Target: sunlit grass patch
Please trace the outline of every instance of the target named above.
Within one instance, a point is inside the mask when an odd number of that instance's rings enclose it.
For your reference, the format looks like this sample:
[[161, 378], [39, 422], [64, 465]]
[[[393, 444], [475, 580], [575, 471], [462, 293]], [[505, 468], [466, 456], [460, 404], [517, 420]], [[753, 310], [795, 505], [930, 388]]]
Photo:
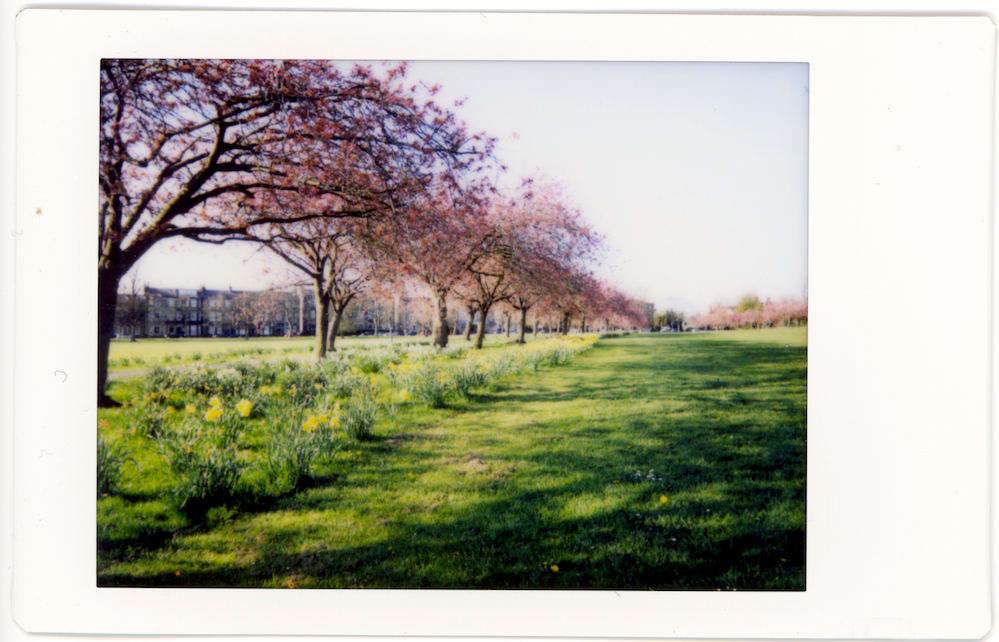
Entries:
[[[310, 483], [292, 491], [261, 476], [243, 478], [236, 503], [213, 508], [195, 525], [163, 499], [171, 484], [165, 464], [149, 454], [150, 437], [129, 433], [127, 419], [145, 408], [163, 409], [157, 401], [101, 412], [102, 432], [123, 438], [139, 464], [123, 466], [122, 495], [99, 499], [99, 524], [109, 535], [100, 562], [99, 583], [109, 585], [294, 587], [299, 588], [413, 587], [464, 588], [804, 589], [806, 359], [804, 331], [622, 336], [596, 345], [563, 365], [516, 369], [524, 346], [493, 347], [486, 356], [472, 352], [441, 362], [450, 367], [502, 363], [501, 386], [478, 383], [439, 409], [402, 398], [393, 369], [434, 358], [423, 354], [389, 356], [367, 377], [379, 409], [370, 440], [346, 442], [333, 459], [317, 464]], [[259, 402], [262, 415], [246, 417], [245, 457], [266, 453], [270, 412], [290, 412], [293, 399], [306, 399], [305, 419], [355, 395], [333, 396], [334, 367], [307, 398], [287, 391], [263, 393]], [[141, 385], [115, 383], [115, 398], [140, 393]], [[119, 532], [108, 525], [119, 513], [123, 518]]]

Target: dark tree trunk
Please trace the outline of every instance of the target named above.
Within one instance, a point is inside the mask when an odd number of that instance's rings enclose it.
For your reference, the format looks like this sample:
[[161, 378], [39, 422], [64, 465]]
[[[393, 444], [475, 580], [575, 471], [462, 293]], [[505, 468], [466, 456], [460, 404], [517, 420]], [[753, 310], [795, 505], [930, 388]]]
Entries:
[[[527, 308], [520, 308], [520, 321], [518, 331], [518, 337], [516, 342], [520, 344], [525, 344], [525, 328], [526, 324]], [[536, 333], [536, 327], [535, 330]]]
[[109, 268], [98, 268], [98, 315], [99, 319], [98, 336], [98, 376], [97, 387], [98, 407], [105, 408], [121, 406], [107, 395], [105, 389], [107, 381], [109, 352], [114, 329], [114, 318], [117, 301], [117, 290], [122, 273]]
[[480, 313], [480, 322], [476, 334], [475, 349], [482, 350], [486, 328], [486, 321], [491, 305], [482, 305], [479, 311]]
[[433, 345], [442, 348], [447, 348], [449, 327], [447, 318], [448, 314], [446, 299], [447, 291], [436, 291], [434, 299], [434, 305], [435, 311], [433, 319]]
[[569, 326], [571, 315], [568, 313], [563, 314], [561, 334], [564, 336], [567, 336], [569, 332]]
[[305, 294], [301, 288], [296, 288], [296, 292], [298, 296], [299, 300], [299, 327], [298, 332], [300, 336], [304, 334], [305, 325], [304, 308]]
[[585, 334], [586, 330], [586, 323], [585, 325], [586, 318], [585, 314], [581, 316], [580, 327], [580, 332]]
[[468, 306], [467, 308], [468, 318], [465, 330], [464, 337], [466, 341], [470, 341], [473, 324], [476, 313], [476, 308], [473, 306]]
[[317, 362], [325, 358], [327, 350], [327, 335], [329, 320], [329, 299], [323, 292], [320, 284], [317, 281], [314, 285], [314, 295], [316, 307], [316, 327], [314, 343], [314, 354]]
[[336, 336], [339, 330], [346, 305], [340, 306], [333, 303], [329, 307], [328, 314], [332, 312], [332, 321], [328, 323], [327, 348], [327, 352], [336, 352], [335, 345]]

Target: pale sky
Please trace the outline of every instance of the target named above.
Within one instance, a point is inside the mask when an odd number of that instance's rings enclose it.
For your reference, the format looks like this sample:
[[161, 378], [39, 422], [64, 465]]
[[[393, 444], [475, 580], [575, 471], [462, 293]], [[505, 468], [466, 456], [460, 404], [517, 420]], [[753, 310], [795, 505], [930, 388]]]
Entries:
[[[807, 286], [807, 218], [808, 65], [801, 63], [421, 62], [411, 64], [409, 78], [442, 85], [439, 103], [450, 107], [456, 98], [468, 98], [456, 112], [474, 130], [500, 138], [496, 155], [510, 168], [501, 180], [509, 185], [537, 171], [560, 181], [588, 221], [607, 237], [608, 261], [600, 270], [626, 291], [655, 303], [660, 312], [671, 306], [692, 314], [707, 312], [713, 301], [734, 304], [744, 293], [773, 298], [801, 297]], [[159, 244], [138, 263], [139, 279], [153, 286], [259, 289], [278, 279], [284, 268], [237, 244], [214, 246], [179, 241]]]

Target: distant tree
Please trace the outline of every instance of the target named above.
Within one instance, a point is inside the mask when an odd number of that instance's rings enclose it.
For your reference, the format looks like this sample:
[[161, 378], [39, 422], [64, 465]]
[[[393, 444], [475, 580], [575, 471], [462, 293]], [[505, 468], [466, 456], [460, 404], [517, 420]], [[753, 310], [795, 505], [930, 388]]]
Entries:
[[255, 293], [249, 292], [241, 292], [229, 300], [230, 306], [226, 309], [225, 322], [232, 330], [234, 334], [243, 336], [246, 340], [255, 332]]
[[[272, 223], [256, 226], [247, 232], [246, 238], [260, 243], [299, 271], [311, 286], [316, 314], [313, 354], [317, 361], [324, 359], [328, 351], [335, 350], [334, 342], [345, 310], [357, 294], [363, 291], [368, 278], [364, 259], [353, 245], [348, 222], [332, 218], [311, 218], [291, 223]], [[283, 211], [294, 211], [301, 204], [293, 198], [282, 204]], [[327, 203], [330, 214], [344, 203], [340, 202]]]
[[115, 308], [115, 324], [119, 326], [127, 326], [130, 330], [130, 341], [136, 341], [136, 328], [143, 326], [147, 318], [149, 310], [149, 303], [137, 281], [137, 274], [133, 273], [127, 283], [127, 289], [123, 292], [119, 292], [117, 304]]
[[471, 341], [471, 334], [475, 326], [475, 320], [479, 310], [477, 305], [471, 300], [466, 300], [465, 303], [466, 315], [467, 313], [464, 335], [464, 339], [467, 341]]
[[682, 332], [685, 321], [685, 315], [681, 312], [671, 309], [665, 312], [657, 314], [655, 324], [660, 328], [667, 327], [676, 332]]
[[488, 207], [488, 194], [493, 188], [488, 182], [478, 181], [460, 188], [453, 183], [443, 183], [412, 197], [395, 216], [368, 219], [358, 222], [358, 241], [363, 252], [384, 269], [396, 269], [401, 277], [415, 279], [423, 285], [434, 304], [433, 323], [433, 344], [439, 348], [446, 348], [451, 330], [449, 300], [472, 266], [489, 250], [490, 230], [484, 215]]
[[503, 213], [505, 246], [509, 248], [510, 256], [505, 277], [505, 290], [502, 297], [519, 315], [517, 343], [523, 343], [528, 311], [535, 310], [534, 334], [538, 331], [537, 315], [539, 306], [551, 308], [557, 303], [568, 303], [571, 298], [562, 287], [564, 281], [600, 259], [603, 248], [603, 238], [586, 224], [580, 211], [565, 194], [563, 187], [554, 180], [541, 176], [525, 180]]
[[741, 298], [738, 304], [734, 307], [733, 312], [740, 313], [749, 310], [763, 310], [764, 306], [760, 301], [758, 296], [751, 294], [747, 294]]

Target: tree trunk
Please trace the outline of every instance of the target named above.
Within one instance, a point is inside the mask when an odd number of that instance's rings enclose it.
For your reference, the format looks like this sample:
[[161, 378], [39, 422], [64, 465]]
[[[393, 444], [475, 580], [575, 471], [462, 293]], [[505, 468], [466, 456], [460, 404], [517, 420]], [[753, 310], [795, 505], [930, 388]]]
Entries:
[[486, 320], [491, 306], [487, 304], [483, 304], [480, 309], [481, 320], [477, 329], [475, 345], [475, 349], [482, 350], [486, 328]]
[[506, 320], [506, 337], [509, 337], [511, 330], [511, 316], [512, 316], [508, 311], [505, 316]]
[[298, 296], [299, 300], [299, 326], [298, 333], [300, 336], [304, 334], [305, 325], [304, 306], [305, 296], [304, 291], [300, 288], [296, 288], [296, 292]]
[[468, 306], [467, 308], [468, 318], [465, 330], [464, 337], [465, 341], [470, 341], [473, 324], [476, 312], [476, 308], [473, 306]]
[[580, 326], [580, 332], [585, 334], [586, 330], [586, 323], [585, 325], [586, 317], [584, 313], [581, 317]]
[[534, 315], [532, 331], [533, 331], [533, 339], [537, 341], [538, 327], [537, 310], [535, 310]]
[[[527, 312], [527, 308], [520, 308], [520, 321], [518, 331], [518, 337], [515, 343], [521, 344], [525, 344], [525, 331]], [[536, 327], [535, 330], [536, 333]]]
[[561, 334], [564, 336], [567, 336], [569, 332], [569, 326], [571, 315], [568, 313], [564, 313], [562, 321], [562, 330]]
[[340, 327], [343, 315], [346, 305], [342, 306], [337, 306], [335, 303], [330, 305], [328, 313], [332, 311], [333, 315], [332, 322], [329, 323], [327, 339], [327, 352], [335, 352], [335, 339]]
[[114, 329], [114, 317], [117, 300], [117, 289], [122, 274], [112, 269], [99, 267], [98, 274], [98, 315], [99, 319], [98, 338], [98, 374], [97, 387], [98, 407], [105, 408], [121, 406], [105, 394], [105, 388], [107, 381], [109, 352]]
[[433, 339], [433, 345], [439, 348], [446, 348], [448, 341], [448, 310], [446, 300], [447, 291], [436, 291], [434, 298], [434, 306], [433, 327], [432, 331]]
[[327, 350], [327, 337], [329, 318], [329, 300], [322, 291], [320, 283], [316, 282], [314, 285], [314, 294], [316, 309], [316, 327], [314, 343], [314, 354], [317, 362], [325, 358]]

